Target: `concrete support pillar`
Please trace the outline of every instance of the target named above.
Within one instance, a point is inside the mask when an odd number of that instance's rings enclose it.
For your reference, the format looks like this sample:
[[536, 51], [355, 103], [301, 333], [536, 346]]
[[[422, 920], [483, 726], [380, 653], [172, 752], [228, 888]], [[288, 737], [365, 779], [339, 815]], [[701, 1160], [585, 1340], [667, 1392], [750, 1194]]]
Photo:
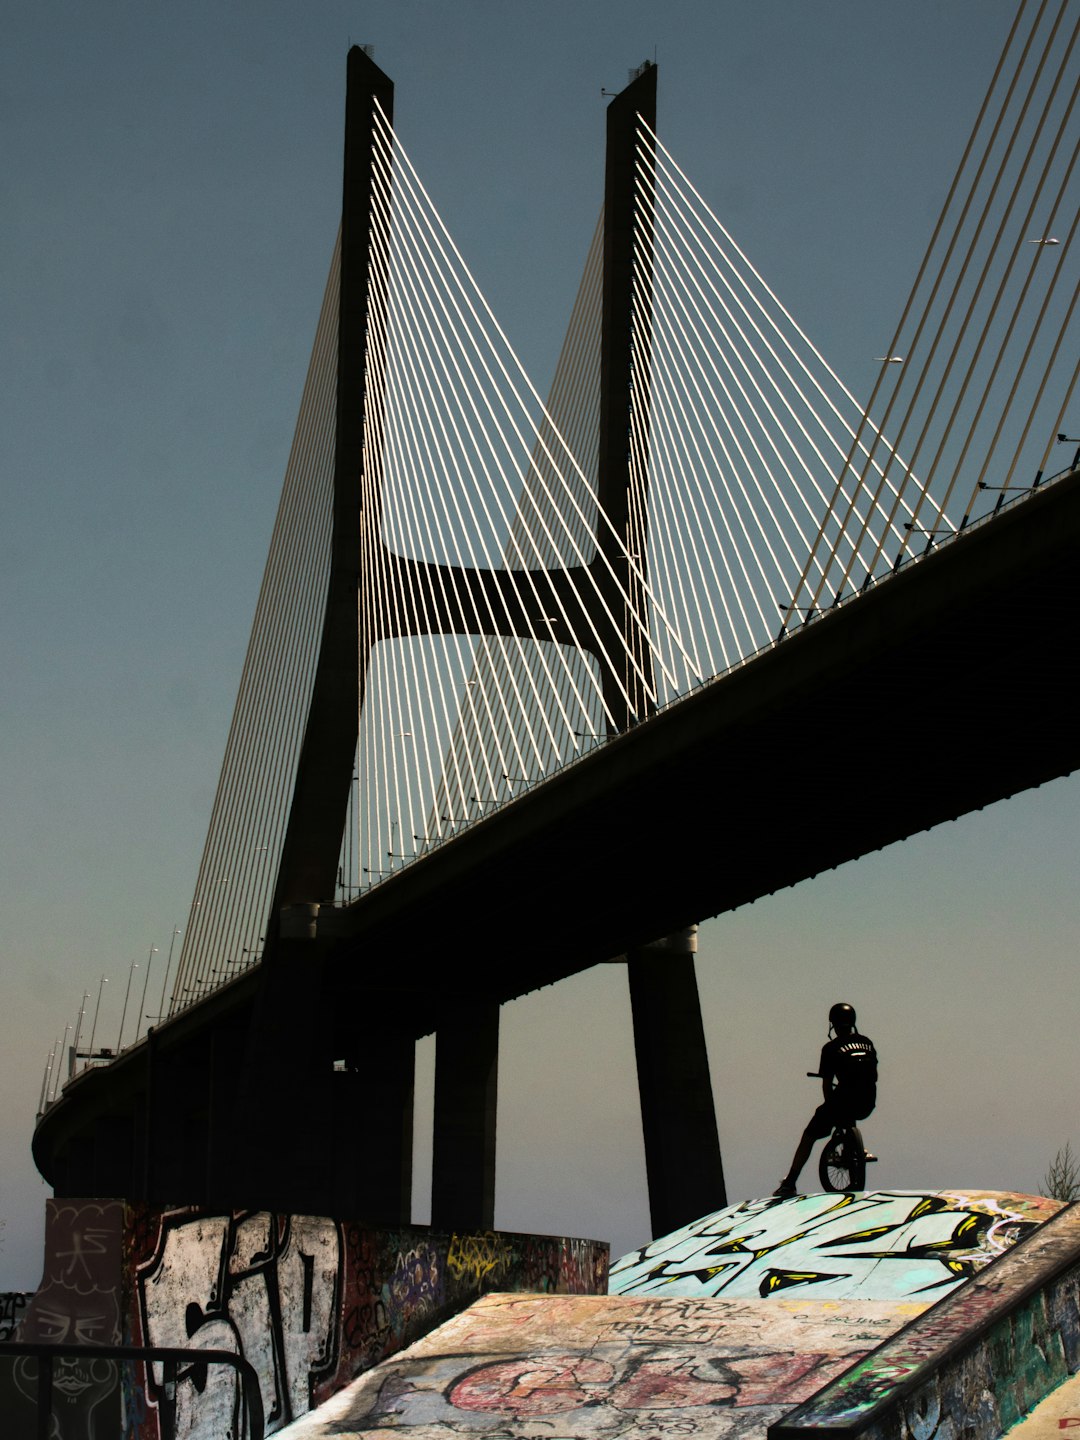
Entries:
[[661, 1236], [727, 1203], [706, 1046], [694, 966], [696, 928], [627, 954], [627, 960], [653, 1236]]
[[408, 1224], [411, 1220], [413, 1123], [415, 1068], [415, 1039], [410, 1035], [379, 1032], [377, 1019], [373, 1033], [364, 1036], [332, 1076], [332, 1150], [334, 1162], [334, 1214], [358, 1217], [379, 1224]]
[[330, 1114], [332, 1069], [331, 1040], [327, 1033], [323, 1008], [324, 947], [317, 936], [318, 904], [284, 906], [280, 919], [280, 935], [272, 955], [264, 961], [261, 986], [250, 1027], [236, 1113], [234, 1154], [230, 1188], [240, 1203], [298, 1213], [318, 1213], [326, 1207], [332, 1168]]
[[457, 1012], [438, 1028], [436, 1044], [431, 1225], [439, 1230], [492, 1229], [494, 1221], [499, 1004], [494, 1001], [480, 1001]]

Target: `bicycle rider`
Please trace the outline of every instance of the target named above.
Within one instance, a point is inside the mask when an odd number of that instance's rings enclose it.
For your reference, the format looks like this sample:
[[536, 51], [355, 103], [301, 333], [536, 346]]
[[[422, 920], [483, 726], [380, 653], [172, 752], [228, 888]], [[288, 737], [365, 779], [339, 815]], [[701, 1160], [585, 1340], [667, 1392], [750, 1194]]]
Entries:
[[809, 1157], [816, 1140], [827, 1138], [838, 1124], [853, 1124], [869, 1115], [876, 1105], [877, 1054], [872, 1041], [856, 1029], [856, 1011], [848, 1003], [837, 1003], [829, 1010], [830, 1038], [821, 1051], [819, 1068], [823, 1089], [823, 1102], [817, 1109], [803, 1132], [787, 1175], [774, 1193], [781, 1198], [795, 1195], [799, 1176]]

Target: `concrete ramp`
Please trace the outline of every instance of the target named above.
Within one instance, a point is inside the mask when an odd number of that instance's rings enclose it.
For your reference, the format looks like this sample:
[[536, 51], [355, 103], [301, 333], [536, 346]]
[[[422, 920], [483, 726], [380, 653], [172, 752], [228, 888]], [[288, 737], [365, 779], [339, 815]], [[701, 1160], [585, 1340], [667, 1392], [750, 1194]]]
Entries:
[[766, 1429], [922, 1311], [918, 1302], [825, 1302], [778, 1298], [774, 1301], [628, 1297], [491, 1295], [363, 1377], [317, 1410], [280, 1433], [289, 1440], [360, 1437], [388, 1440], [391, 1431], [419, 1440], [488, 1436], [518, 1440], [655, 1440], [660, 1431], [681, 1437], [764, 1437]]
[[802, 1298], [936, 1301], [1035, 1230], [1061, 1208], [1059, 1201], [1008, 1192], [952, 1189], [935, 1191], [899, 1190], [757, 1199], [721, 1209], [612, 1262], [608, 1284], [611, 1294], [769, 1298], [797, 1287]]
[[663, 1432], [687, 1440], [792, 1440], [829, 1435], [994, 1440], [1080, 1365], [1080, 1208], [1002, 1192], [938, 1191], [770, 1198], [731, 1207], [629, 1255], [613, 1267], [612, 1283], [643, 1292], [600, 1296], [489, 1295], [280, 1434], [291, 1440], [408, 1435], [408, 1440], [512, 1440], [654, 1440]]

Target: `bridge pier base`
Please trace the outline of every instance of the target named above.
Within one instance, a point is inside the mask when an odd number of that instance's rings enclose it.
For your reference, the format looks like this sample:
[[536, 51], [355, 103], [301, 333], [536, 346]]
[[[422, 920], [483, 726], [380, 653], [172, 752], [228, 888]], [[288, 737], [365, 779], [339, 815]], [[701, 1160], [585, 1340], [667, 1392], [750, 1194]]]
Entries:
[[295, 906], [282, 915], [281, 932], [272, 955], [265, 959], [262, 983], [251, 1021], [244, 1067], [239, 1087], [236, 1122], [237, 1142], [229, 1188], [247, 1204], [288, 1213], [319, 1213], [327, 1209], [332, 1185], [331, 1146], [331, 1057], [322, 1014], [324, 951], [316, 936], [318, 906]]
[[626, 957], [631, 1002], [653, 1237], [659, 1237], [727, 1204], [726, 1192], [694, 963], [696, 928], [629, 952]]
[[237, 1114], [238, 1142], [230, 1190], [264, 1209], [345, 1216], [358, 1215], [380, 1225], [410, 1224], [411, 1212], [415, 1037], [370, 1003], [343, 1004], [326, 985], [326, 957], [333, 940], [333, 912], [327, 907], [296, 905], [282, 911], [280, 932], [272, 955], [264, 964], [263, 981], [250, 1027]]
[[345, 1068], [332, 1074], [333, 1189], [335, 1214], [372, 1216], [382, 1224], [409, 1224], [411, 1220], [415, 1045], [414, 1036], [383, 1030], [381, 1018], [367, 1020], [345, 1060]]
[[499, 1002], [478, 1000], [465, 1009], [458, 1010], [437, 1028], [436, 1045], [431, 1222], [433, 1228], [447, 1230], [492, 1229], [494, 1220]]

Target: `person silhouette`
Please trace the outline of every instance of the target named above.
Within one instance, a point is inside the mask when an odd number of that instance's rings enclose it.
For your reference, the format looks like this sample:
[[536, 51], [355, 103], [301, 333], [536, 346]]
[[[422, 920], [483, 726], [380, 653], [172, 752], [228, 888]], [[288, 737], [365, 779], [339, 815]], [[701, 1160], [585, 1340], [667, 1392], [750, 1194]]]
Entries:
[[830, 1038], [822, 1049], [819, 1066], [823, 1089], [823, 1102], [815, 1111], [801, 1137], [788, 1172], [773, 1194], [783, 1198], [795, 1195], [799, 1176], [809, 1157], [816, 1140], [828, 1137], [838, 1124], [853, 1124], [869, 1115], [875, 1107], [878, 1069], [876, 1050], [871, 1040], [856, 1029], [856, 1013], [852, 1006], [841, 1002], [832, 1006], [829, 1012]]

